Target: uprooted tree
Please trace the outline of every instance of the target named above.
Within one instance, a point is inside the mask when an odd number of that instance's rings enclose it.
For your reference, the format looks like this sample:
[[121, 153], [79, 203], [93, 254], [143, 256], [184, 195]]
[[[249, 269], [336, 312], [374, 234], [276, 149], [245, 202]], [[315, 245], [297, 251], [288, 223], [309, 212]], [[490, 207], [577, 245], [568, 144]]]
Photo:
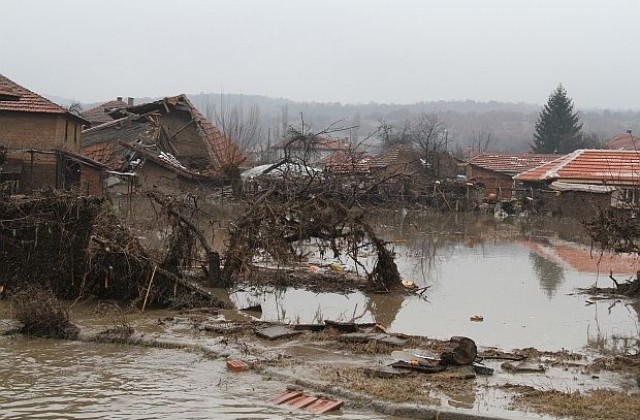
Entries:
[[[260, 174], [261, 179], [249, 182], [262, 182], [261, 188], [244, 203], [240, 215], [229, 226], [227, 248], [221, 251], [214, 250], [203, 230], [193, 219], [198, 209], [174, 198], [154, 193], [148, 193], [154, 202], [161, 204], [172, 221], [173, 231], [188, 230], [192, 234], [181, 237], [185, 241], [191, 241], [191, 245], [182, 244], [177, 249], [201, 249], [206, 256], [205, 272], [211, 284], [218, 287], [228, 287], [241, 280], [251, 280], [258, 271], [264, 277], [266, 270], [255, 261], [265, 258], [280, 265], [291, 265], [304, 259], [308, 253], [317, 252], [322, 255], [329, 251], [336, 257], [344, 256], [351, 259], [366, 274], [370, 287], [379, 290], [387, 290], [400, 284], [400, 278], [394, 259], [393, 253], [365, 220], [365, 211], [358, 206], [358, 197], [352, 194], [346, 194], [335, 184], [324, 177], [321, 172], [309, 166], [309, 158], [313, 153], [317, 142], [327, 131], [316, 134], [290, 128], [284, 146], [284, 156]], [[377, 259], [373, 267], [368, 269], [360, 257], [367, 247], [376, 254]]]
[[[184, 275], [200, 265], [212, 286], [228, 287], [238, 282], [264, 276], [266, 268], [257, 262], [262, 259], [290, 267], [312, 252], [350, 258], [366, 276], [370, 289], [387, 290], [401, 283], [392, 252], [365, 219], [365, 213], [354, 194], [344, 194], [337, 183], [330, 182], [321, 172], [308, 166], [306, 159], [293, 153], [294, 146], [312, 150], [320, 135], [291, 129], [283, 158], [266, 171], [280, 175], [269, 179], [261, 189], [240, 205], [239, 213], [226, 232], [227, 244], [216, 250], [211, 237], [216, 234], [211, 216], [198, 207], [198, 197], [179, 198], [154, 191], [146, 193], [159, 213], [150, 229], [163, 232], [165, 244], [156, 250], [146, 248], [132, 229], [116, 216], [111, 203], [105, 199], [84, 196], [71, 192], [46, 191], [18, 199], [0, 199], [0, 288], [12, 292], [26, 285], [36, 285], [52, 291], [57, 297], [72, 299], [87, 297], [132, 301], [143, 306], [153, 303], [173, 305], [219, 303]], [[365, 251], [372, 252], [378, 257], [373, 264], [361, 257]], [[271, 274], [281, 275], [285, 270], [276, 269]], [[259, 271], [260, 276], [251, 276]]]

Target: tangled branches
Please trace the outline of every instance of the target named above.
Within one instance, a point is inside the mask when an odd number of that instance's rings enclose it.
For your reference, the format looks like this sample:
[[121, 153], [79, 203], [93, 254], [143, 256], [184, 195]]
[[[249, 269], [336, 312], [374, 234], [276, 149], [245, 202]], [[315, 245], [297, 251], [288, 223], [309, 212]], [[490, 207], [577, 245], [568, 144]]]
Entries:
[[58, 338], [72, 338], [76, 336], [78, 332], [78, 328], [70, 322], [68, 308], [60, 301], [56, 297], [53, 292], [33, 285], [29, 285], [22, 288], [12, 296], [12, 311], [14, 316], [22, 325], [18, 331], [24, 334], [43, 337]]
[[[640, 254], [640, 222], [638, 218], [632, 217], [628, 214], [621, 214], [610, 211], [600, 211], [595, 218], [585, 223], [585, 227], [590, 237], [600, 248], [618, 253], [625, 253]], [[640, 296], [640, 272], [638, 272], [635, 279], [621, 283], [616, 280], [611, 272], [609, 277], [614, 283], [616, 287], [616, 292], [623, 295], [633, 297]]]
[[601, 211], [595, 218], [585, 223], [585, 227], [590, 238], [603, 249], [619, 253], [633, 253], [640, 254], [640, 220], [637, 218], [632, 218], [627, 215], [622, 216], [611, 211]]

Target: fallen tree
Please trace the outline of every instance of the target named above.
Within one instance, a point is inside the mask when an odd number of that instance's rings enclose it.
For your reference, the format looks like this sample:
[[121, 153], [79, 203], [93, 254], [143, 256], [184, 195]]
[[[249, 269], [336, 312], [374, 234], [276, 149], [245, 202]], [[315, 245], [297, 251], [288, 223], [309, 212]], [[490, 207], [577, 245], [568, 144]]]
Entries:
[[[242, 204], [240, 215], [229, 224], [226, 248], [220, 251], [214, 250], [198, 221], [200, 211], [194, 199], [191, 204], [175, 197], [153, 191], [146, 193], [154, 203], [160, 204], [171, 221], [173, 236], [178, 232], [186, 232], [172, 249], [183, 253], [175, 258], [190, 266], [204, 254], [206, 263], [203, 267], [210, 284], [215, 287], [229, 287], [241, 280], [256, 280], [256, 272], [264, 272], [257, 260], [264, 259], [282, 266], [291, 266], [305, 259], [310, 253], [315, 252], [322, 256], [331, 251], [334, 258], [348, 257], [365, 273], [369, 288], [377, 290], [388, 290], [401, 284], [393, 253], [366, 220], [366, 210], [360, 207], [357, 195], [345, 196], [337, 184], [327, 181], [321, 172], [314, 170], [307, 164], [305, 156], [313, 151], [319, 135], [291, 130], [289, 139], [285, 144], [285, 156], [264, 171], [262, 175], [270, 177], [267, 187]], [[374, 267], [369, 273], [359, 257], [364, 250], [372, 251], [377, 257]], [[292, 154], [290, 149], [294, 144], [305, 151], [302, 157]], [[277, 169], [280, 176], [273, 177], [268, 174]]]

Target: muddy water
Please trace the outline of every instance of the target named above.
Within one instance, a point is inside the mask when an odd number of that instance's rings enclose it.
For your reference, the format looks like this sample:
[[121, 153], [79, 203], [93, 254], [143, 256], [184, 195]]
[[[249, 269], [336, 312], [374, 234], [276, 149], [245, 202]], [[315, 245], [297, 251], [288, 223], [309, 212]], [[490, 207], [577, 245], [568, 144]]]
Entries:
[[[247, 373], [233, 374], [226, 371], [223, 362], [205, 359], [197, 354], [179, 350], [145, 348], [130, 346], [13, 338], [0, 338], [0, 418], [7, 419], [37, 418], [42, 419], [100, 419], [104, 418], [149, 419], [282, 419], [317, 418], [300, 411], [293, 413], [284, 408], [270, 405], [264, 401], [281, 391], [282, 384], [264, 380]], [[349, 419], [364, 419], [373, 417], [346, 412], [342, 417]]]
[[[623, 300], [598, 300], [577, 292], [577, 288], [587, 288], [596, 284], [604, 288], [613, 285], [607, 277], [611, 268], [619, 280], [627, 279], [640, 268], [638, 257], [601, 255], [591, 249], [580, 225], [574, 222], [544, 219], [497, 221], [491, 217], [471, 215], [441, 215], [421, 214], [403, 219], [398, 213], [381, 218], [386, 224], [379, 230], [383, 236], [394, 243], [398, 266], [403, 279], [414, 281], [420, 287], [430, 287], [422, 296], [401, 296], [355, 293], [344, 295], [308, 292], [303, 290], [238, 292], [231, 297], [239, 307], [260, 303], [262, 307], [261, 319], [291, 322], [316, 322], [325, 319], [379, 323], [393, 331], [445, 339], [453, 335], [471, 336], [482, 346], [496, 346], [506, 349], [532, 347], [549, 350], [592, 348], [598, 350], [620, 348], [634, 344], [640, 328], [638, 302]], [[334, 262], [342, 264], [348, 269], [356, 269], [347, 260], [316, 259], [312, 262], [321, 267]], [[471, 317], [482, 317], [482, 322], [473, 322]]]
[[[638, 337], [640, 304], [629, 301], [598, 300], [575, 293], [576, 288], [611, 284], [607, 277], [610, 266], [621, 280], [639, 267], [635, 258], [594, 258], [577, 224], [547, 220], [497, 222], [491, 218], [431, 215], [414, 215], [410, 212], [406, 219], [392, 213], [382, 218], [381, 234], [394, 243], [402, 276], [422, 287], [430, 286], [423, 297], [354, 293], [343, 295], [310, 292], [299, 290], [235, 293], [230, 297], [240, 307], [261, 303], [261, 319], [297, 322], [311, 322], [329, 319], [376, 321], [394, 331], [445, 338], [455, 335], [468, 335], [484, 346], [498, 346], [505, 349], [531, 347], [548, 350], [614, 347], [620, 348], [631, 343], [624, 338]], [[0, 418], [217, 418], [286, 419], [314, 417], [267, 404], [264, 400], [281, 390], [282, 384], [248, 374], [230, 374], [221, 361], [206, 359], [195, 353], [178, 350], [0, 337]], [[504, 396], [486, 394], [466, 403], [474, 410]], [[160, 314], [146, 313], [134, 322], [150, 329]], [[100, 326], [105, 322], [83, 314], [80, 324]], [[0, 329], [7, 329], [7, 307], [0, 304]], [[347, 411], [341, 418], [387, 418]], [[348, 261], [316, 260], [314, 264], [344, 263], [347, 269], [355, 269]], [[470, 316], [483, 316], [483, 322], [471, 322]], [[171, 331], [177, 335], [188, 336], [188, 331]]]

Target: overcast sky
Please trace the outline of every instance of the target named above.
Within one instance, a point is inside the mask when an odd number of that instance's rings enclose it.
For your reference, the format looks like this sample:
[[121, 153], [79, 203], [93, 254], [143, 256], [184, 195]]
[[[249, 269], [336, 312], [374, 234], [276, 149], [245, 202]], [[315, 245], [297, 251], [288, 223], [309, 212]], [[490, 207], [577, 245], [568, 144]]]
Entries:
[[185, 93], [205, 93], [216, 92], [258, 94], [306, 101], [406, 103], [437, 100], [464, 100], [542, 103], [561, 81], [578, 108], [640, 109], [640, 55], [638, 51], [640, 0], [437, 0], [361, 0], [315, 1], [293, 0], [170, 0], [120, 0], [98, 1], [74, 0], [0, 0], [0, 73], [34, 91], [89, 102], [107, 100], [120, 96], [154, 97]]

